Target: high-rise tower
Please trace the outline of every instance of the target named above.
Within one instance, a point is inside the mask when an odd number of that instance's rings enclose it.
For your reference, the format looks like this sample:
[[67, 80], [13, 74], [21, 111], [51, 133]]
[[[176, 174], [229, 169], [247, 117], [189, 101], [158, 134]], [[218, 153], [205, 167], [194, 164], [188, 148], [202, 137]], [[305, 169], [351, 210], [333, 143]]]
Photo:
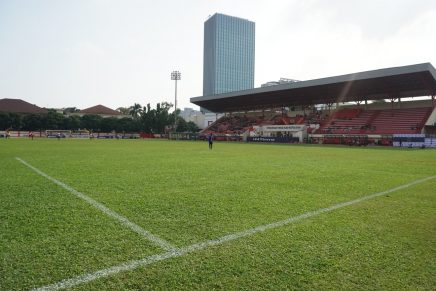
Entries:
[[213, 95], [223, 93], [254, 88], [255, 48], [255, 23], [251, 21], [235, 17], [216, 13], [204, 23], [204, 56], [203, 79], [203, 96]]

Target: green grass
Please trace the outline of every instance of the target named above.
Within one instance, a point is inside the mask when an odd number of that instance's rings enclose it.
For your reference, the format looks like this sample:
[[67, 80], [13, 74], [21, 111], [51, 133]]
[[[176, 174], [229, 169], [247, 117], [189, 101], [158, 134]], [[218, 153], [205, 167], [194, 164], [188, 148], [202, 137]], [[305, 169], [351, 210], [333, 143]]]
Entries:
[[[177, 247], [182, 247], [216, 238], [385, 190], [436, 174], [436, 150], [269, 145], [259, 144], [215, 143], [211, 152], [203, 142], [176, 142], [145, 140], [0, 140], [0, 290], [29, 289], [163, 252], [160, 248], [18, 162], [14, 157], [19, 157], [51, 176], [82, 192]], [[436, 178], [409, 188], [292, 224], [196, 252], [79, 285], [75, 289], [276, 289], [433, 289], [436, 284]]]

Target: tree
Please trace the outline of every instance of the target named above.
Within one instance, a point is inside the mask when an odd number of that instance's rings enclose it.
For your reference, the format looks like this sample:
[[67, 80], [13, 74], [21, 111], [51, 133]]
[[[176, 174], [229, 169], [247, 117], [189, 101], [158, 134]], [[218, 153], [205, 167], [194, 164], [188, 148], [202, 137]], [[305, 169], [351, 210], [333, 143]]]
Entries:
[[155, 113], [155, 110], [150, 108], [152, 107], [150, 105], [149, 102], [146, 107], [143, 108], [141, 118], [141, 128], [144, 132], [149, 133], [153, 133], [153, 129], [152, 131], [153, 125], [153, 121]]
[[73, 113], [81, 111], [75, 107], [68, 107], [63, 110], [63, 114], [66, 114]]
[[22, 125], [22, 119], [21, 115], [20, 115], [16, 113], [9, 113], [9, 121], [7, 127], [8, 128], [16, 130], [20, 130]]
[[193, 122], [192, 121], [186, 122], [182, 117], [178, 117], [177, 126], [176, 132], [186, 132], [195, 133], [199, 131], [199, 129], [197, 125]]
[[124, 107], [120, 107], [115, 110], [123, 114], [124, 115], [130, 115], [130, 108]]
[[87, 114], [82, 116], [81, 121], [82, 127], [87, 129], [90, 130], [96, 131], [100, 131], [101, 122], [103, 118], [102, 117], [98, 115]]
[[122, 118], [117, 120], [117, 127], [114, 129], [118, 132], [136, 132], [140, 131], [140, 121], [131, 119], [132, 118]]
[[0, 112], [0, 128], [1, 130], [5, 130], [9, 128], [10, 126], [10, 118], [8, 113], [6, 113]]
[[[156, 103], [156, 108], [152, 108], [149, 103], [141, 109], [141, 105], [136, 103], [129, 108], [119, 107], [118, 111], [128, 110], [134, 118], [123, 118], [119, 119], [115, 118], [103, 118], [98, 115], [87, 114], [80, 117], [77, 115], [66, 116], [51, 109], [45, 114], [33, 114], [23, 115], [15, 113], [0, 113], [0, 130], [8, 129], [19, 130], [59, 130], [57, 129], [77, 130], [81, 128], [96, 131], [103, 131], [108, 132], [112, 131], [123, 132], [136, 132], [143, 131], [147, 133], [165, 133], [166, 128], [174, 126], [175, 116], [175, 112], [169, 113], [174, 104], [166, 102]], [[188, 123], [178, 117], [180, 124], [177, 131], [197, 131], [195, 124]], [[77, 111], [76, 107], [65, 108], [65, 112], [72, 113]], [[177, 113], [181, 112], [177, 109]]]
[[66, 117], [65, 116], [63, 121], [64, 127], [65, 129], [72, 130], [77, 130], [81, 128], [82, 128], [80, 116], [74, 115]]
[[177, 119], [177, 126], [176, 131], [179, 132], [187, 132], [188, 130], [187, 123], [183, 118], [179, 117]]
[[43, 122], [42, 123], [42, 127], [46, 129], [50, 129], [54, 130], [58, 129], [62, 129], [63, 125], [63, 121], [64, 117], [62, 114], [55, 112], [57, 111], [53, 109], [49, 109], [47, 115], [46, 113], [45, 118], [42, 118]]
[[188, 132], [197, 133], [200, 129], [193, 121], [189, 121], [188, 123], [187, 121], [187, 130]]
[[130, 109], [129, 113], [134, 119], [138, 119], [139, 115], [140, 116], [142, 112], [142, 106], [140, 104], [136, 103], [134, 105], [129, 108]]
[[169, 125], [173, 124], [172, 114], [169, 113], [169, 110], [174, 106], [170, 103], [166, 102], [162, 102], [157, 104], [155, 109], [151, 108], [150, 104], [147, 104], [147, 106], [144, 106], [139, 120], [139, 126], [141, 130], [147, 133], [165, 133], [165, 128]]
[[22, 129], [34, 131], [35, 130], [39, 130], [43, 128], [43, 124], [45, 117], [44, 115], [34, 114], [28, 114], [22, 116]]
[[165, 127], [171, 124], [169, 111], [172, 107], [171, 103], [164, 102], [162, 103], [158, 103], [156, 107], [156, 113], [154, 126], [155, 132], [160, 133], [164, 133], [165, 131]]
[[100, 122], [100, 129], [102, 132], [106, 132], [117, 131], [118, 119], [113, 117], [109, 117], [111, 118], [102, 118]]

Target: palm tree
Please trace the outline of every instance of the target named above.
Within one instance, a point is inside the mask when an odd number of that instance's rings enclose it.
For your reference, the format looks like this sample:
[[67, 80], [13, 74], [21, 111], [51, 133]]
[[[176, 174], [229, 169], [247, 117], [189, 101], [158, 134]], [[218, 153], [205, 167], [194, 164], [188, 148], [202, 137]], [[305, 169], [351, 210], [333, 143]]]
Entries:
[[142, 112], [142, 106], [140, 104], [136, 103], [134, 105], [129, 108], [130, 109], [129, 113], [134, 119], [138, 119], [138, 118]]

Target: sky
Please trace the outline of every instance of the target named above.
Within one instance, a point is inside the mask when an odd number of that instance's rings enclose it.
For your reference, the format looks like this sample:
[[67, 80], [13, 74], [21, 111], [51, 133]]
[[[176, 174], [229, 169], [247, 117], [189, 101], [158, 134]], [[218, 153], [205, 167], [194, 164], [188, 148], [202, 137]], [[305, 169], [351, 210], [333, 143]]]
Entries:
[[256, 23], [255, 87], [282, 77], [300, 80], [306, 80], [376, 69], [429, 62], [436, 66], [436, 1], [432, 0], [202, 0], [172, 0], [0, 0], [0, 98], [19, 98], [42, 107], [54, 108], [75, 107], [82, 109], [100, 104], [113, 108], [128, 107], [136, 103], [153, 105], [164, 101], [174, 103], [175, 83], [169, 78], [172, 70], [179, 70], [183, 77], [178, 83], [178, 107], [199, 108], [189, 102], [190, 97], [202, 96], [203, 62], [203, 34], [204, 22], [216, 12], [248, 19]]

